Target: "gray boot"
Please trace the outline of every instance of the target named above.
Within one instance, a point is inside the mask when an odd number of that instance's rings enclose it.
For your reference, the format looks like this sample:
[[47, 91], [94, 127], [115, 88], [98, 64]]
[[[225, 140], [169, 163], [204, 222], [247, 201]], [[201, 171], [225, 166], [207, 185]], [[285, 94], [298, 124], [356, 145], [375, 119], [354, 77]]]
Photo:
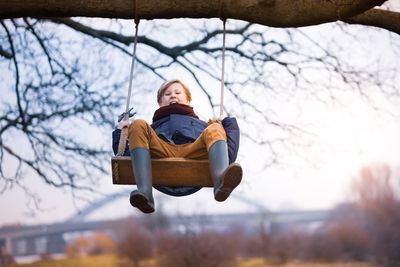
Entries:
[[242, 169], [240, 165], [236, 163], [233, 163], [229, 165], [227, 145], [225, 141], [216, 141], [210, 148], [208, 152], [210, 171], [214, 186], [214, 194], [215, 200], [222, 202], [226, 200], [234, 189], [240, 184], [242, 177]]
[[131, 156], [133, 171], [138, 189], [131, 192], [130, 197], [130, 201], [131, 205], [139, 209], [144, 213], [151, 213], [155, 211], [154, 206], [154, 201], [152, 193], [152, 176], [151, 161], [150, 150], [143, 148], [136, 148], [131, 151]]

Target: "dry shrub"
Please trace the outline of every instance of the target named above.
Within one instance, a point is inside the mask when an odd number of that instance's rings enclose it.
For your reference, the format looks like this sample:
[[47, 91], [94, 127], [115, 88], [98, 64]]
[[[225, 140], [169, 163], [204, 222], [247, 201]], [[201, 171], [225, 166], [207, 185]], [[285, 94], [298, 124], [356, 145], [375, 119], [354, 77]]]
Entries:
[[269, 254], [267, 258], [274, 264], [284, 264], [288, 261], [294, 259], [298, 259], [303, 251], [305, 239], [306, 238], [305, 234], [300, 231], [301, 230], [293, 229], [284, 232], [272, 238], [270, 246], [270, 250]]
[[91, 255], [103, 254], [107, 253], [111, 253], [115, 251], [115, 243], [109, 235], [99, 232], [89, 236], [82, 236], [78, 238], [66, 246], [65, 251], [66, 255], [71, 258], [76, 257]]
[[265, 257], [269, 256], [270, 248], [270, 239], [268, 235], [260, 236], [256, 235], [248, 237], [244, 242], [245, 242], [243, 249], [242, 254], [247, 257]]
[[238, 248], [238, 243], [234, 235], [231, 233], [204, 232], [199, 234], [192, 233], [171, 235], [173, 234], [163, 235], [160, 239], [160, 245], [159, 250], [162, 256], [160, 260], [160, 266], [165, 267], [201, 267], [205, 266], [210, 267], [234, 266]]
[[117, 247], [117, 254], [127, 259], [128, 259], [133, 266], [139, 266], [141, 261], [152, 257], [154, 249], [153, 250], [154, 244], [152, 234], [146, 229], [138, 223], [133, 220], [124, 220], [120, 225], [120, 227], [117, 232], [118, 236]]
[[303, 254], [307, 260], [321, 261], [325, 262], [346, 261], [362, 261], [367, 259], [369, 250], [369, 238], [366, 232], [361, 229], [357, 226], [350, 224], [340, 224], [334, 223], [309, 238], [304, 254]]
[[369, 251], [370, 239], [368, 234], [361, 227], [350, 222], [343, 222], [339, 223], [334, 223], [329, 226], [327, 234], [328, 238], [332, 239], [338, 248], [339, 254], [339, 260], [363, 261], [367, 259]]
[[335, 239], [331, 238], [326, 232], [321, 231], [312, 235], [307, 241], [307, 244], [305, 248], [304, 256], [305, 260], [309, 261], [328, 262], [333, 262], [338, 260], [340, 256], [340, 249]]
[[0, 266], [4, 266], [15, 263], [15, 262], [14, 258], [10, 255], [4, 245], [0, 247]]
[[261, 257], [266, 258], [270, 255], [271, 241], [271, 236], [266, 230], [264, 226], [261, 226], [256, 232], [246, 236], [242, 242], [243, 242], [243, 244], [241, 248], [241, 253], [246, 257]]
[[72, 242], [66, 245], [65, 249], [65, 253], [67, 256], [68, 257], [72, 258], [77, 257], [84, 256], [88, 255], [89, 243], [87, 237], [81, 236]]
[[102, 233], [97, 233], [93, 236], [92, 240], [93, 244], [92, 248], [89, 252], [90, 256], [91, 255], [105, 254], [115, 252], [116, 246], [115, 242], [114, 241], [109, 235]]

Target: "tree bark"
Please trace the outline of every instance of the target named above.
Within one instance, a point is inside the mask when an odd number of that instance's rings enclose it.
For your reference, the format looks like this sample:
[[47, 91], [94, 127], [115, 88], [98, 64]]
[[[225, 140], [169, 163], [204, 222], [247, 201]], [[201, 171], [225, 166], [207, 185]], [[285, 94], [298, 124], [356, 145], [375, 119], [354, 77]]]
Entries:
[[[279, 27], [296, 27], [313, 25], [340, 20], [344, 20], [367, 11], [375, 6], [383, 4], [386, 0], [258, 0], [142, 0], [88, 0], [84, 1], [78, 0], [37, 0], [33, 1], [19, 0], [0, 0], [0, 18], [35, 17], [73, 17], [77, 16], [132, 19], [135, 13], [135, 1], [137, 1], [137, 16], [141, 19], [163, 19], [187, 17], [192, 18], [219, 18], [223, 17], [247, 21], [268, 26]], [[371, 16], [372, 20], [382, 20], [385, 18]]]

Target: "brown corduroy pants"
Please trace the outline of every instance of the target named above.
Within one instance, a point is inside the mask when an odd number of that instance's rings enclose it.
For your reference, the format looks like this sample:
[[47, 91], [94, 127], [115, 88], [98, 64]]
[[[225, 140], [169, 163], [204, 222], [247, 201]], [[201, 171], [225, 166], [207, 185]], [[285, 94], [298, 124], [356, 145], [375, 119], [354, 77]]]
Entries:
[[221, 140], [226, 142], [227, 139], [225, 131], [222, 125], [218, 123], [211, 123], [193, 143], [179, 144], [171, 144], [159, 138], [156, 133], [146, 121], [141, 119], [136, 119], [129, 125], [128, 132], [128, 139], [130, 151], [136, 148], [142, 148], [149, 149], [152, 158], [156, 158], [177, 157], [193, 159], [208, 159], [208, 151], [215, 142]]

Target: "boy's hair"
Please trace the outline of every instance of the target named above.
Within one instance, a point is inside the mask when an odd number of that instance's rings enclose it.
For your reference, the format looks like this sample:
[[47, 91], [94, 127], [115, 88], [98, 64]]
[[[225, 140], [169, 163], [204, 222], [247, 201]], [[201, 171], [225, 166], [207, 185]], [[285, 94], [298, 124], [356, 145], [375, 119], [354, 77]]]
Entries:
[[174, 80], [169, 80], [163, 83], [158, 90], [157, 95], [157, 102], [160, 103], [162, 95], [169, 86], [175, 83], [179, 83], [184, 89], [188, 102], [190, 103], [192, 99], [191, 97], [191, 93], [188, 87], [178, 79], [172, 79]]

